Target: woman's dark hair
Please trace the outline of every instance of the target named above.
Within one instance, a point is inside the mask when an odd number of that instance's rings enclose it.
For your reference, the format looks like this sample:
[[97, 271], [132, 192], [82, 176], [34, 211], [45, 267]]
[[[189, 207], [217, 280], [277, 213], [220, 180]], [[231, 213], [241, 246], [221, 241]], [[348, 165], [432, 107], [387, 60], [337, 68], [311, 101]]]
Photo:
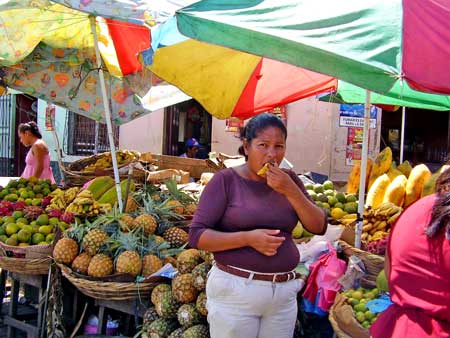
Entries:
[[426, 234], [430, 237], [432, 237], [439, 233], [442, 228], [445, 228], [445, 234], [447, 239], [450, 240], [450, 169], [447, 169], [440, 175], [436, 183], [436, 190], [438, 197], [433, 207], [431, 218], [430, 222], [426, 230]]
[[[245, 127], [241, 129], [240, 138], [242, 141], [245, 140], [249, 143], [262, 131], [269, 127], [274, 127], [278, 128], [282, 131], [284, 135], [286, 141], [287, 135], [287, 131], [286, 127], [280, 118], [273, 114], [268, 113], [264, 113], [255, 116], [247, 123]], [[245, 153], [243, 145], [241, 145], [238, 150], [239, 154], [244, 156], [247, 161], [248, 156]]]
[[27, 131], [28, 131], [33, 135], [39, 139], [42, 139], [42, 136], [37, 125], [34, 121], [29, 121], [31, 122], [23, 123], [19, 124], [18, 129], [20, 133], [24, 133]]

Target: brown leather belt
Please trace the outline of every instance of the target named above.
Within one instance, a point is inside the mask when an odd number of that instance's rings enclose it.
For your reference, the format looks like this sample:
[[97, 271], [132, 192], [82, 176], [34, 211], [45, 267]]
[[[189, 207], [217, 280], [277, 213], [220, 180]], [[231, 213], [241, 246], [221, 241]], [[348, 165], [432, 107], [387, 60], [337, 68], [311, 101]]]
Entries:
[[[300, 278], [300, 274], [296, 272], [292, 271], [292, 272], [283, 273], [269, 274], [263, 274], [253, 273], [252, 279], [257, 280], [273, 282], [277, 283], [281, 283]], [[216, 266], [223, 271], [239, 277], [248, 278], [250, 277], [252, 273], [235, 268], [215, 262]]]

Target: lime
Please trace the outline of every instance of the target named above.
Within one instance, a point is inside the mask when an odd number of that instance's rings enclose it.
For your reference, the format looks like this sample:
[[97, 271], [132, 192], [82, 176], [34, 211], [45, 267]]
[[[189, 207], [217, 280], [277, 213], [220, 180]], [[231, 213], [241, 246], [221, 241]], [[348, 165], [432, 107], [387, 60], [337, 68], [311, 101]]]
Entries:
[[347, 202], [346, 199], [345, 194], [341, 192], [337, 192], [335, 196], [338, 201], [338, 202], [342, 203], [346, 203]]
[[51, 243], [52, 243], [54, 239], [54, 235], [55, 234], [51, 233], [47, 235], [45, 239], [46, 242]]
[[3, 235], [7, 234], [6, 233], [6, 232], [4, 227], [0, 227], [0, 236]]
[[371, 294], [372, 292], [373, 294], [378, 295], [379, 293], [379, 292], [378, 288], [375, 288], [371, 290]]
[[4, 224], [13, 223], [15, 223], [15, 218], [11, 216], [5, 216], [1, 219], [3, 219]]
[[338, 203], [337, 199], [333, 196], [328, 196], [328, 203], [330, 206], [334, 206]]
[[10, 236], [17, 233], [19, 230], [20, 229], [18, 225], [14, 223], [10, 223], [6, 225], [6, 233], [9, 237]]
[[352, 300], [351, 305], [354, 306], [358, 305], [359, 304], [359, 300], [352, 298], [351, 297]]
[[33, 199], [35, 197], [35, 193], [32, 191], [28, 191], [28, 197], [29, 199]]
[[[357, 305], [352, 303], [355, 301], [355, 300], [356, 299], [350, 297], [347, 299], [347, 303], [353, 306], [353, 305]], [[358, 304], [360, 302], [356, 300]]]
[[34, 232], [34, 228], [30, 225], [24, 225], [22, 228], [22, 230], [28, 231], [31, 234], [35, 233]]
[[324, 181], [322, 185], [323, 185], [324, 189], [329, 190], [334, 190], [334, 185], [332, 181], [328, 180]]
[[372, 325], [378, 318], [378, 316], [374, 316], [376, 317], [372, 318], [370, 322], [371, 322]]
[[12, 194], [8, 194], [4, 199], [8, 201], [13, 202], [17, 201], [18, 197], [19, 198], [17, 194], [13, 193]]
[[18, 241], [22, 243], [28, 243], [30, 240], [32, 235], [31, 234], [29, 231], [23, 229], [18, 232], [17, 237]]
[[308, 194], [310, 195], [311, 199], [315, 201], [317, 200], [317, 196], [316, 192], [315, 192], [312, 190], [308, 190]]
[[41, 198], [33, 198], [32, 201], [32, 206], [40, 206], [41, 204]]
[[320, 184], [315, 184], [314, 187], [314, 191], [317, 193], [323, 193], [324, 189], [322, 185]]
[[53, 231], [53, 227], [48, 225], [44, 225], [39, 227], [39, 233], [44, 234], [42, 235], [47, 235], [51, 233]]
[[17, 219], [16, 222], [16, 223], [29, 224], [29, 222], [26, 218], [22, 217], [21, 217]]
[[31, 198], [27, 198], [25, 201], [25, 202], [27, 206], [31, 206], [32, 204], [32, 199]]
[[23, 191], [20, 193], [20, 197], [24, 199], [27, 199], [28, 197], [29, 196], [27, 191]]
[[354, 298], [360, 300], [363, 298], [363, 292], [358, 290], [359, 291], [354, 291], [352, 294], [352, 298]]
[[16, 220], [23, 217], [24, 216], [22, 211], [15, 211], [12, 213], [12, 217]]
[[314, 185], [310, 183], [306, 183], [308, 184], [305, 184], [305, 189], [308, 190], [313, 190], [314, 189]]
[[346, 202], [350, 203], [351, 202], [357, 202], [357, 197], [353, 194], [348, 194], [346, 197]]
[[322, 208], [323, 207], [323, 203], [319, 201], [316, 201], [315, 204], [320, 207]]
[[367, 310], [368, 312], [368, 310], [365, 304], [363, 303], [359, 303], [354, 306], [354, 310], [357, 312], [365, 313]]
[[322, 205], [323, 208], [330, 209], [330, 206], [327, 202], [323, 202]]
[[355, 202], [349, 202], [344, 204], [344, 211], [346, 211], [348, 213], [357, 213], [358, 209], [358, 204]]
[[325, 190], [324, 193], [326, 196], [333, 196], [335, 195], [335, 191], [333, 190], [328, 189], [330, 190]]
[[5, 243], [8, 238], [6, 235], [0, 235], [0, 241], [4, 243]]
[[340, 202], [338, 202], [333, 206], [336, 208], [342, 209], [343, 211], [344, 207], [344, 204]]
[[366, 320], [370, 321], [375, 317], [377, 316], [375, 314], [368, 310], [369, 311], [367, 311], [364, 313]]
[[357, 321], [361, 323], [365, 321], [365, 316], [363, 312], [356, 312], [355, 317], [357, 320]]
[[40, 243], [44, 241], [45, 241], [45, 236], [43, 234], [39, 233], [34, 233], [31, 238], [31, 243], [35, 245]]
[[12, 237], [8, 238], [5, 242], [5, 244], [12, 246], [17, 246], [18, 244], [17, 238], [15, 237]]
[[365, 328], [369, 328], [371, 324], [371, 322], [366, 320], [367, 321], [364, 321], [360, 324]]
[[59, 223], [59, 219], [56, 217], [52, 217], [51, 219], [50, 217], [48, 224], [51, 225], [55, 226], [56, 225]]
[[317, 195], [317, 199], [322, 202], [326, 202], [327, 204], [328, 200], [328, 196], [326, 196], [326, 195], [322, 193], [318, 193]]
[[33, 188], [33, 190], [36, 194], [41, 193], [42, 189], [43, 188], [39, 185], [35, 185]]
[[37, 224], [42, 226], [44, 225], [48, 225], [49, 223], [49, 219], [48, 215], [44, 214], [40, 215], [36, 220]]

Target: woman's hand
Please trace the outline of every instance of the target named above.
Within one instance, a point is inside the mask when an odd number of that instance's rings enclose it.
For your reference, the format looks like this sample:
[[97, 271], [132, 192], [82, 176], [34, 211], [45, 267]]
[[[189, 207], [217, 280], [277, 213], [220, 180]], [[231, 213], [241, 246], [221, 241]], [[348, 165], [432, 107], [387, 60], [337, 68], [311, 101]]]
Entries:
[[272, 189], [281, 194], [288, 196], [290, 192], [298, 190], [298, 187], [288, 174], [277, 166], [269, 166], [269, 170], [266, 174], [267, 183]]
[[284, 241], [286, 237], [278, 237], [275, 235], [279, 234], [280, 230], [256, 229], [246, 233], [247, 239], [247, 244], [254, 249], [259, 252], [267, 256], [272, 256], [276, 255], [278, 249]]

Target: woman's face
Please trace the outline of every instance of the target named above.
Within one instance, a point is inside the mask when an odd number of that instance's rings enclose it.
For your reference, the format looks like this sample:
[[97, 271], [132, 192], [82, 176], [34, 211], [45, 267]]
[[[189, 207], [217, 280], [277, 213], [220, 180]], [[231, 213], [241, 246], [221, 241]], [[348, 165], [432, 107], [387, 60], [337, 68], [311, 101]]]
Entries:
[[284, 158], [286, 145], [285, 136], [282, 130], [276, 127], [268, 127], [258, 133], [255, 138], [248, 142], [244, 140], [244, 149], [248, 157], [247, 164], [250, 170], [255, 173], [267, 163], [270, 163], [279, 165]]
[[32, 145], [32, 136], [31, 132], [27, 130], [28, 131], [23, 132], [23, 133], [19, 131], [18, 135], [21, 143], [25, 146], [27, 147], [31, 145]]

